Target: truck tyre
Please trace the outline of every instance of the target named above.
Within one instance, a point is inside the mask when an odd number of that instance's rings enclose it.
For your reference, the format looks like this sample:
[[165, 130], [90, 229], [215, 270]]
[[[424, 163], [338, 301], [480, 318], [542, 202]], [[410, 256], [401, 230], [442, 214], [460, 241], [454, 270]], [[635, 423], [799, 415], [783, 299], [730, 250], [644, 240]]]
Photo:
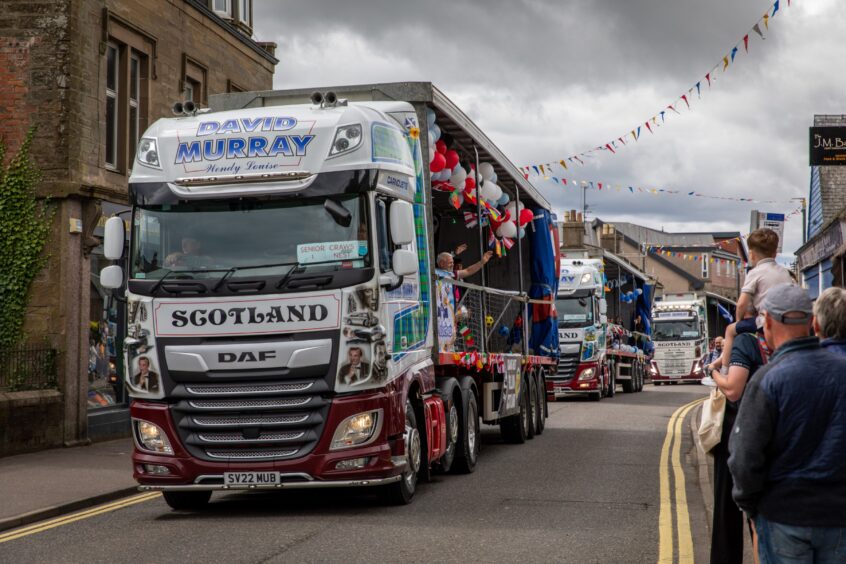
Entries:
[[165, 501], [173, 510], [200, 510], [206, 507], [212, 495], [212, 491], [185, 491], [183, 492], [171, 491], [162, 492]]
[[535, 423], [535, 435], [538, 436], [542, 434], [545, 429], [546, 407], [546, 402], [545, 383], [541, 371], [539, 371], [535, 374], [537, 405]]
[[636, 391], [639, 392], [643, 391], [644, 386], [645, 374], [645, 367], [641, 362], [638, 366], [638, 380], [637, 387]]
[[534, 438], [538, 407], [536, 385], [533, 372], [524, 375], [524, 381], [526, 385], [525, 391], [527, 396], [526, 407], [526, 416], [527, 439], [530, 440]]
[[385, 486], [385, 500], [392, 505], [405, 505], [411, 502], [415, 493], [418, 480], [418, 475], [423, 457], [422, 448], [422, 443], [416, 418], [411, 402], [407, 401], [406, 406], [404, 439], [406, 456], [406, 466], [399, 481]]
[[452, 471], [458, 473], [474, 473], [478, 459], [481, 443], [480, 428], [478, 410], [478, 406], [475, 395], [472, 389], [461, 389], [462, 405], [459, 415], [459, 438], [454, 462], [452, 466]]
[[518, 402], [520, 407], [519, 413], [501, 419], [500, 424], [501, 433], [505, 442], [516, 444], [521, 444], [525, 442], [528, 434], [527, 429], [527, 401], [526, 386], [522, 386]]
[[629, 379], [622, 382], [623, 391], [628, 394], [629, 393], [633, 393], [635, 390], [635, 382], [636, 376], [634, 367], [632, 367], [632, 371]]
[[613, 361], [607, 365], [608, 367], [608, 380], [609, 380], [607, 397], [612, 398], [616, 395], [616, 374], [615, 367]]
[[457, 386], [456, 386], [452, 395], [445, 406], [446, 430], [447, 443], [445, 452], [437, 462], [437, 468], [444, 473], [449, 472], [454, 462], [458, 445], [460, 434], [460, 427], [458, 409], [456, 404], [460, 399], [461, 393]]

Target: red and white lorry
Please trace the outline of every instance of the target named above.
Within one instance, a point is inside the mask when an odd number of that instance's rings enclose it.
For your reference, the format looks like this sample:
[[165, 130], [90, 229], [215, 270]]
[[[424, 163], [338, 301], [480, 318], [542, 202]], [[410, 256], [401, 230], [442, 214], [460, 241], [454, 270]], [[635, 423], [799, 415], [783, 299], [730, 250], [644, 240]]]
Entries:
[[[544, 431], [546, 379], [554, 368], [557, 341], [551, 296], [531, 292], [550, 281], [538, 280], [531, 261], [557, 265], [557, 238], [548, 203], [467, 116], [430, 83], [396, 83], [304, 90], [241, 93], [212, 97], [211, 110], [175, 105], [177, 117], [158, 120], [142, 135], [129, 184], [132, 208], [128, 238], [121, 218], [108, 219], [104, 244], [106, 256], [116, 262], [101, 272], [101, 281], [126, 299], [125, 377], [132, 397], [133, 469], [141, 490], [159, 490], [173, 508], [201, 508], [215, 491], [373, 486], [395, 503], [410, 503], [419, 480], [435, 469], [473, 472], [479, 455], [481, 422], [499, 425], [507, 441], [518, 443]], [[462, 170], [482, 188], [461, 204], [444, 181], [432, 181], [434, 140], [457, 152]], [[464, 246], [463, 263], [475, 264], [490, 247], [501, 252], [474, 276], [461, 281], [436, 273], [437, 254]], [[522, 238], [498, 237], [490, 223], [505, 212], [490, 211], [509, 199], [534, 212]], [[550, 323], [554, 339], [534, 342]], [[471, 197], [494, 193], [497, 203]]]

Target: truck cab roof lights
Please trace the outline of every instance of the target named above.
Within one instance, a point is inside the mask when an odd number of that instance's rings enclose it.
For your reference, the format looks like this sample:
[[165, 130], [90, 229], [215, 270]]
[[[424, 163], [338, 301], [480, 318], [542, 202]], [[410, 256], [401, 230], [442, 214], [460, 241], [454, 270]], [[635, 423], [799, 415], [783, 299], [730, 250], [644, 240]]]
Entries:
[[329, 159], [352, 151], [356, 149], [361, 145], [362, 139], [362, 128], [360, 124], [352, 124], [341, 126], [337, 128], [328, 156]]
[[156, 169], [161, 170], [161, 165], [158, 153], [156, 138], [146, 137], [142, 137], [138, 144], [136, 159], [140, 164]]
[[180, 186], [204, 186], [249, 183], [259, 183], [285, 181], [303, 181], [315, 175], [308, 171], [287, 171], [285, 172], [277, 172], [246, 174], [227, 176], [217, 176], [189, 177], [177, 178], [173, 183]]
[[311, 94], [310, 99], [313, 104], [322, 108], [342, 106], [348, 106], [348, 99], [339, 99], [334, 91], [330, 91], [323, 93], [316, 91]]

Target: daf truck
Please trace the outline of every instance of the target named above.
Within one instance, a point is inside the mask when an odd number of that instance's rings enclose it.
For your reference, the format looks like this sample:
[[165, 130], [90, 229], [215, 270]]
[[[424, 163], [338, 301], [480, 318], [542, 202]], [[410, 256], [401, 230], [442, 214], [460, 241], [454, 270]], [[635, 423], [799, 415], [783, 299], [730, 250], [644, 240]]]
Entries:
[[[549, 204], [471, 120], [431, 83], [392, 83], [318, 89], [240, 93], [212, 97], [211, 110], [177, 104], [176, 117], [157, 120], [141, 137], [128, 185], [132, 209], [126, 234], [123, 217], [108, 219], [103, 247], [113, 263], [100, 276], [126, 302], [125, 376], [130, 394], [134, 477], [143, 491], [162, 491], [167, 504], [179, 509], [203, 507], [215, 491], [353, 487], [372, 488], [393, 503], [410, 503], [418, 483], [435, 471], [473, 472], [479, 456], [481, 423], [498, 425], [507, 442], [519, 443], [543, 432], [547, 414], [545, 388], [557, 354], [553, 298], [536, 289], [556, 287], [532, 265], [557, 263], [557, 241]], [[494, 236], [489, 221], [464, 224], [465, 212], [487, 221], [492, 213], [480, 199], [458, 206], [445, 187], [435, 191], [429, 164], [435, 138], [443, 139], [478, 186], [490, 181], [533, 214], [524, 235], [474, 277], [460, 282], [436, 272], [436, 254], [466, 244], [465, 264], [480, 259]]]
[[675, 293], [664, 295], [656, 301], [653, 310], [653, 337], [655, 349], [654, 357], [650, 367], [651, 377], [655, 385], [683, 382], [700, 382], [704, 375], [704, 359], [708, 351], [708, 325], [706, 301], [704, 296], [700, 296], [695, 293]]
[[[560, 356], [556, 373], [548, 379], [547, 392], [551, 400], [574, 395], [585, 396], [595, 401], [614, 396], [618, 385], [627, 393], [642, 391], [646, 370], [646, 360], [643, 349], [629, 343], [633, 334], [621, 325], [610, 323], [607, 316], [608, 300], [617, 290], [606, 291], [605, 263], [603, 258], [589, 258], [585, 252], [585, 258], [562, 258], [556, 306], [558, 321]], [[578, 253], [568, 252], [568, 257]]]

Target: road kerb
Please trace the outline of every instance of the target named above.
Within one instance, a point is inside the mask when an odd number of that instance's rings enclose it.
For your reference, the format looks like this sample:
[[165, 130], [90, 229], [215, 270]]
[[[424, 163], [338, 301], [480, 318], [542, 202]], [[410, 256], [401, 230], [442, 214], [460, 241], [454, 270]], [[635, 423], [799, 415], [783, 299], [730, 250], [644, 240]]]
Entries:
[[44, 520], [56, 517], [126, 497], [139, 493], [136, 485], [62, 504], [43, 508], [6, 518], [0, 519], [0, 532], [20, 527]]

